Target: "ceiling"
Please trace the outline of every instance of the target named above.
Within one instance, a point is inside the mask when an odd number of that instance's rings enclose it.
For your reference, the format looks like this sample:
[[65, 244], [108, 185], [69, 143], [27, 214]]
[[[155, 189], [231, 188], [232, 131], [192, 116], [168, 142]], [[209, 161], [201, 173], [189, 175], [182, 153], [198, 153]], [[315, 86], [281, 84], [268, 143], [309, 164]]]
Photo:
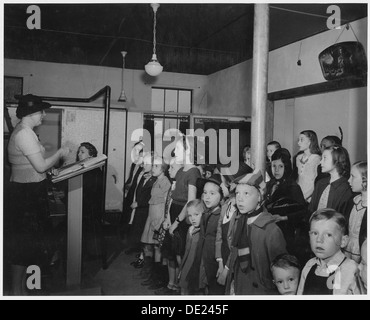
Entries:
[[[128, 51], [125, 61], [125, 68], [143, 70], [145, 64], [150, 60], [153, 50], [153, 11], [150, 4], [38, 4], [41, 12], [41, 30], [29, 30], [26, 26], [27, 18], [31, 15], [26, 12], [28, 5], [20, 4], [4, 4], [4, 57], [6, 58], [115, 67], [122, 68], [121, 51]], [[253, 26], [254, 4], [196, 4], [178, 4], [162, 3], [157, 13], [157, 54], [159, 62], [165, 67], [163, 71], [207, 75], [226, 68], [251, 58], [253, 46]], [[270, 51], [326, 30], [326, 19], [331, 15], [326, 13], [328, 4], [270, 4]], [[356, 20], [367, 16], [367, 3], [360, 4], [340, 4], [342, 24]]]

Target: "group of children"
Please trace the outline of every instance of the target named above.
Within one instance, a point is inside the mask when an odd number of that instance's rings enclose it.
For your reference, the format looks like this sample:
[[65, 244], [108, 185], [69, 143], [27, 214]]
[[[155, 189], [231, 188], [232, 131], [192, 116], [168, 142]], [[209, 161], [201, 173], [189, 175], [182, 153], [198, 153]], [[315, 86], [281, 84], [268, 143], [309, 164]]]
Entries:
[[244, 148], [245, 163], [240, 164], [238, 172], [233, 175], [224, 175], [218, 166], [197, 166], [192, 162], [194, 149], [191, 140], [184, 135], [177, 141], [174, 156], [169, 163], [170, 169], [163, 158], [143, 153], [144, 145], [140, 142], [134, 146], [133, 161], [124, 206], [127, 214], [125, 233], [130, 248], [126, 253], [141, 249], [132, 265], [140, 270], [139, 277], [144, 280], [141, 284], [161, 295], [181, 294], [186, 295], [254, 295], [289, 294], [310, 295], [333, 294], [365, 294], [367, 289], [366, 267], [367, 225], [367, 161], [356, 162], [351, 169], [348, 153], [341, 145], [341, 140], [329, 136], [323, 139], [320, 149], [315, 131], [307, 130], [300, 133], [298, 144], [300, 151], [292, 161], [289, 151], [275, 141], [268, 144], [266, 176], [254, 169], [249, 156], [250, 148]]

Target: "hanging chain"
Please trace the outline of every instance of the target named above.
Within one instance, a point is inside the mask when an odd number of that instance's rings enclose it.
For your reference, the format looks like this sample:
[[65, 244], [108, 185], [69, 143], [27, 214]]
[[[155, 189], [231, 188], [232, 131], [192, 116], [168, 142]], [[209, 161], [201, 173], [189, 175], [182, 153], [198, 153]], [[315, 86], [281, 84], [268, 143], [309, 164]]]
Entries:
[[153, 35], [153, 54], [156, 54], [156, 13], [154, 10], [154, 20]]

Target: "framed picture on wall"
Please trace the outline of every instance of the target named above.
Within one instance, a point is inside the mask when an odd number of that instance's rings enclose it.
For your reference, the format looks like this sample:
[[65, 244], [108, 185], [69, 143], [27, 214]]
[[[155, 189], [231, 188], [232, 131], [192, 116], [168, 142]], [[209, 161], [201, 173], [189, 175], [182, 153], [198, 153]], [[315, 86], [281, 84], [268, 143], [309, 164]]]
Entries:
[[17, 95], [22, 95], [23, 93], [23, 77], [8, 76], [4, 76], [4, 99], [6, 103], [16, 103], [17, 101], [14, 96]]

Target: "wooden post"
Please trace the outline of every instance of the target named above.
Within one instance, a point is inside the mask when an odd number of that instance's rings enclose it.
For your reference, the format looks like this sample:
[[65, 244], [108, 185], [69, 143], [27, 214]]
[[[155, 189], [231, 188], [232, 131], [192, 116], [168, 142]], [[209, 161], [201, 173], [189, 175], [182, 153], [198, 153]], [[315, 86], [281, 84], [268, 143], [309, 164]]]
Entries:
[[266, 124], [266, 103], [267, 105], [268, 69], [269, 43], [269, 4], [255, 4], [254, 21], [253, 63], [252, 84], [252, 113], [251, 136], [252, 162], [256, 169], [260, 169], [264, 175], [266, 156], [266, 134], [265, 130]]

